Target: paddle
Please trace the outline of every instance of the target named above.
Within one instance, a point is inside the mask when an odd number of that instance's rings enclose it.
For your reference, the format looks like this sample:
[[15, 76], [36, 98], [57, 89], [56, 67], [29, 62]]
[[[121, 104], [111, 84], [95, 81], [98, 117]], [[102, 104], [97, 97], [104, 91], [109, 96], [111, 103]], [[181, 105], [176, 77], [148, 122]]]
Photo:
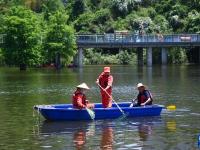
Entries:
[[85, 108], [92, 120], [96, 119], [95, 118], [95, 112], [92, 110], [86, 107], [87, 108]]
[[170, 111], [173, 110], [171, 111], [176, 110], [176, 106], [174, 105], [170, 105], [166, 107], [165, 108], [169, 111]]
[[[176, 105], [169, 105], [165, 107], [164, 108], [169, 111], [173, 111], [176, 110]], [[133, 107], [134, 103], [133, 105], [133, 99], [132, 102], [130, 106], [131, 107]]]
[[108, 96], [112, 98], [112, 100], [116, 105], [123, 115], [125, 116], [125, 113], [124, 112], [117, 103], [106, 90], [104, 90], [102, 86], [98, 83], [97, 84]]

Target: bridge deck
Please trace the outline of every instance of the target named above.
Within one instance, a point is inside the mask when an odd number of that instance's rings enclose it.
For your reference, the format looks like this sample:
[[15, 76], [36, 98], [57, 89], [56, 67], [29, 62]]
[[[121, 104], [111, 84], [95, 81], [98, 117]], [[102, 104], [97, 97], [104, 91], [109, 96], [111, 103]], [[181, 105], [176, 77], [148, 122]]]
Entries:
[[[145, 47], [185, 47], [200, 46], [200, 34], [181, 34], [161, 35], [147, 35], [141, 36], [129, 33], [127, 34], [118, 34], [112, 33], [114, 34], [90, 34], [76, 35], [76, 40], [78, 47], [83, 48], [124, 48]], [[4, 38], [5, 34], [0, 34], [0, 44], [4, 44]]]
[[97, 47], [102, 48], [117, 48], [122, 47], [126, 48], [137, 47], [176, 47], [181, 46], [179, 47], [188, 46], [200, 46], [200, 34], [182, 34], [164, 35], [160, 36], [156, 35], [148, 35], [140, 36], [132, 34], [128, 34], [124, 35], [120, 34], [98, 34], [94, 35], [90, 34], [84, 35], [77, 35], [77, 43], [78, 47], [87, 48], [93, 48]]

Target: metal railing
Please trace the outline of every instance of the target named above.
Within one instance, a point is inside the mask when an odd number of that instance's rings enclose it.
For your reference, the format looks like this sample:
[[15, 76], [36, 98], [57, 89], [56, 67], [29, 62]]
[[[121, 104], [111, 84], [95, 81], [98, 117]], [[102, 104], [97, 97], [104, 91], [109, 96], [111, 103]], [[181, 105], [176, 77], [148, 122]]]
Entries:
[[[153, 44], [165, 44], [178, 45], [183, 43], [187, 43], [192, 44], [196, 43], [196, 45], [200, 46], [200, 34], [169, 34], [163, 35], [159, 34], [155, 35], [142, 35], [144, 36], [129, 33], [127, 34], [118, 34], [112, 33], [110, 34], [88, 34], [76, 35], [76, 41], [78, 45], [82, 45], [82, 44], [86, 45], [95, 44], [95, 45], [102, 44], [113, 44], [111, 45], [118, 44], [124, 45], [129, 44]], [[4, 38], [5, 34], [0, 34], [0, 44], [4, 43]]]
[[98, 43], [102, 44], [103, 43], [125, 43], [123, 44], [130, 43], [186, 43], [184, 42], [191, 43], [199, 43], [200, 41], [200, 34], [180, 34], [162, 35], [143, 35], [143, 36], [132, 34], [125, 34], [127, 35], [121, 34], [85, 34], [81, 35], [76, 35], [78, 45], [79, 44], [83, 43], [85, 44], [94, 43], [98, 44]]

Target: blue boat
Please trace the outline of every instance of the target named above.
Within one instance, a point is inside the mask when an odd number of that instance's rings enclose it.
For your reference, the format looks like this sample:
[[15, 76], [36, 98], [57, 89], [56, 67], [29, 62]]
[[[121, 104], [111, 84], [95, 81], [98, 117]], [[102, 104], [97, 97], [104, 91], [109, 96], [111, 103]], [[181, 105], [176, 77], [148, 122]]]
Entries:
[[[58, 121], [77, 120], [91, 120], [91, 118], [89, 114], [85, 108], [81, 110], [73, 108], [72, 104], [57, 104], [53, 105], [37, 105], [33, 107], [40, 112], [45, 119], [53, 121]], [[137, 117], [154, 116], [158, 116], [160, 115], [163, 108], [163, 106], [161, 105], [157, 105], [157, 104], [139, 107], [129, 107], [131, 103], [129, 102], [122, 102], [117, 104], [119, 105], [126, 115], [126, 117]], [[95, 114], [95, 120], [102, 119], [113, 119], [118, 118], [122, 116], [122, 113], [114, 103], [111, 108], [103, 108], [101, 103], [96, 103], [95, 106], [94, 110]]]

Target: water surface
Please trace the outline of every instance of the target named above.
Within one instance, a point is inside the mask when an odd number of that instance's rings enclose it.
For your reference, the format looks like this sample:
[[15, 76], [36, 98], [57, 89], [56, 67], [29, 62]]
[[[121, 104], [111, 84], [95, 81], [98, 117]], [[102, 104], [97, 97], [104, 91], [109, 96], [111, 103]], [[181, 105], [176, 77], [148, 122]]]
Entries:
[[167, 106], [173, 104], [177, 106], [177, 111], [163, 111], [161, 117], [153, 117], [137, 118], [121, 120], [107, 120], [91, 121], [87, 122], [83, 121], [75, 122], [52, 122], [44, 121], [42, 117], [39, 125], [37, 118], [33, 118], [33, 105], [41, 104], [70, 103], [72, 94], [75, 89], [75, 86], [82, 82], [86, 82], [91, 88], [91, 92], [87, 93], [89, 99], [94, 102], [100, 102], [99, 91], [95, 83], [96, 78], [102, 70], [102, 66], [87, 66], [82, 69], [64, 69], [58, 72], [51, 69], [30, 69], [24, 73], [15, 68], [0, 68], [0, 136], [0, 150], [30, 150], [35, 149], [39, 150], [48, 149], [86, 149], [117, 149], [121, 150], [128, 149], [189, 149], [187, 150], [198, 149], [197, 140], [200, 130], [200, 66], [155, 66], [152, 68], [138, 68], [134, 66], [112, 66], [112, 73], [114, 77], [113, 94], [116, 101], [122, 101], [129, 100], [137, 95], [137, 91], [135, 87], [138, 82], [144, 82], [152, 92], [154, 97], [154, 103], [162, 104]]

